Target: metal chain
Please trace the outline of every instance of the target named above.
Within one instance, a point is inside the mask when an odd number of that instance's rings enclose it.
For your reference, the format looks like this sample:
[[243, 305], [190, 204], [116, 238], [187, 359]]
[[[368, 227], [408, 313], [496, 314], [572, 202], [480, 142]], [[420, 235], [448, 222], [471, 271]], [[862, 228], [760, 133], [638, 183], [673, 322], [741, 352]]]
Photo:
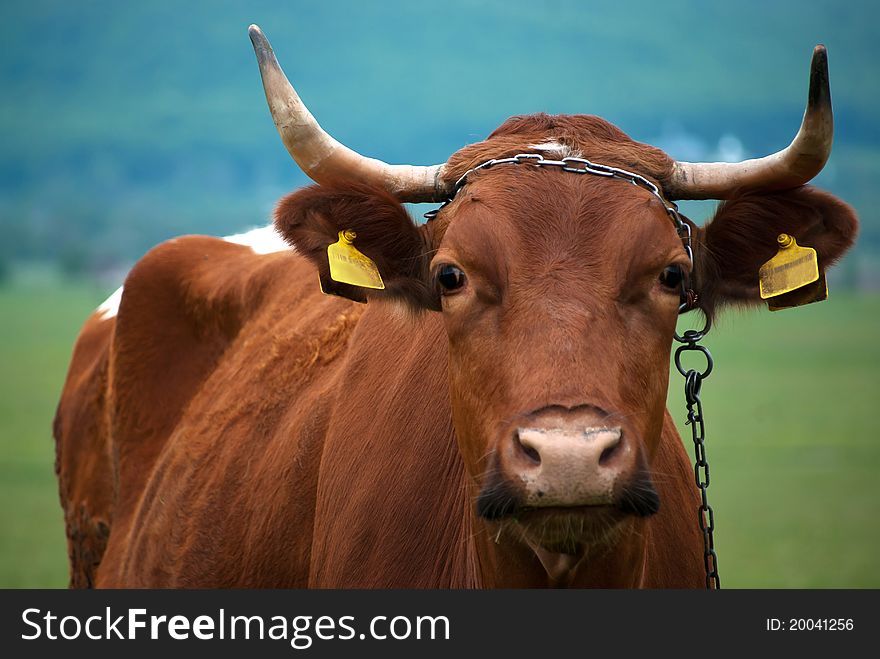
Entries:
[[[694, 473], [696, 484], [700, 492], [701, 502], [698, 510], [699, 526], [703, 536], [704, 546], [704, 562], [707, 589], [720, 589], [717, 555], [714, 546], [714, 512], [708, 502], [707, 491], [710, 482], [709, 469], [705, 447], [705, 423], [700, 395], [703, 380], [707, 378], [713, 369], [714, 363], [709, 350], [697, 343], [708, 330], [708, 323], [703, 331], [687, 330], [682, 338], [675, 337], [684, 344], [676, 348], [674, 360], [677, 370], [685, 377], [685, 396], [687, 411], [687, 425], [691, 426], [695, 457]], [[693, 368], [685, 370], [680, 359], [683, 352], [701, 352], [706, 359], [706, 368], [702, 372]]]
[[[685, 396], [687, 411], [687, 425], [691, 426], [695, 455], [694, 471], [696, 484], [700, 491], [701, 504], [698, 510], [699, 525], [704, 541], [704, 561], [707, 589], [720, 589], [720, 581], [717, 567], [717, 556], [714, 546], [714, 513], [708, 502], [709, 468], [705, 450], [705, 425], [700, 394], [703, 380], [708, 377], [714, 367], [710, 351], [699, 343], [709, 331], [711, 324], [708, 317], [702, 330], [686, 330], [682, 337], [674, 331], [674, 339], [683, 344], [676, 349], [674, 359], [676, 367], [685, 379]], [[560, 160], [546, 159], [541, 154], [525, 153], [506, 158], [492, 159], [482, 163], [464, 173], [457, 181], [448, 199], [437, 208], [424, 214], [426, 219], [431, 220], [447, 205], [451, 202], [473, 173], [503, 164], [555, 167], [570, 173], [595, 175], [623, 179], [650, 192], [662, 202], [677, 231], [692, 265], [694, 260], [691, 225], [681, 219], [675, 204], [664, 199], [657, 185], [640, 175], [615, 167], [595, 163], [583, 158], [567, 157]], [[692, 351], [703, 353], [707, 361], [706, 369], [701, 372], [694, 369], [685, 370], [681, 363], [681, 353]], [[692, 289], [686, 289], [682, 282], [682, 302], [679, 308], [679, 314], [694, 309], [698, 296]]]
[[657, 185], [641, 175], [619, 168], [592, 162], [585, 158], [567, 157], [560, 160], [548, 159], [539, 154], [523, 153], [511, 157], [488, 160], [467, 171], [457, 180], [449, 197], [437, 208], [425, 213], [424, 217], [429, 221], [435, 218], [439, 212], [453, 200], [472, 174], [501, 164], [530, 164], [535, 166], [559, 168], [563, 171], [578, 174], [588, 174], [623, 179], [648, 191], [660, 200], [681, 238], [689, 260], [693, 263], [692, 237], [690, 225], [682, 220], [675, 204], [664, 199]]

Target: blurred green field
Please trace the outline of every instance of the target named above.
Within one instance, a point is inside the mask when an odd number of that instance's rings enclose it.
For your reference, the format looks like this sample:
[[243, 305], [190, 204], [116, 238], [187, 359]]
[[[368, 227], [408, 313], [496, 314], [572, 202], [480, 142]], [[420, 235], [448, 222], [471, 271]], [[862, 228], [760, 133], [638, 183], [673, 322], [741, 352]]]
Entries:
[[[878, 413], [880, 394], [880, 297], [855, 297], [833, 293], [827, 302], [774, 313], [764, 310], [727, 312], [706, 339], [715, 360], [715, 369], [703, 385], [707, 454], [711, 470], [710, 500], [716, 515], [716, 542], [723, 585], [730, 587], [880, 587], [880, 573], [875, 568], [880, 529], [877, 513], [880, 502], [880, 445]], [[668, 404], [691, 455], [690, 428], [684, 426], [683, 378], [673, 368]]]
[[74, 340], [90, 309], [100, 303], [103, 292], [89, 286], [68, 284], [49, 287], [45, 285], [0, 287], [0, 435], [0, 538], [0, 587], [62, 587], [67, 585], [67, 561], [63, 522], [54, 472], [54, 448], [51, 426]]
[[[705, 382], [703, 395], [707, 422], [707, 451], [711, 466], [710, 499], [716, 511], [716, 540], [723, 586], [730, 587], [880, 587], [880, 573], [875, 568], [880, 526], [877, 516], [880, 499], [880, 443], [877, 414], [880, 392], [880, 297], [854, 297], [833, 293], [829, 302], [787, 312], [732, 312], [724, 316], [707, 341], [716, 359], [716, 369]], [[64, 587], [67, 576], [65, 540], [53, 469], [52, 419], [75, 336], [88, 311], [100, 302], [105, 292], [83, 285], [68, 284], [49, 287], [0, 286], [0, 499], [0, 587]], [[669, 407], [677, 421], [684, 418], [682, 379], [674, 371], [670, 381]]]

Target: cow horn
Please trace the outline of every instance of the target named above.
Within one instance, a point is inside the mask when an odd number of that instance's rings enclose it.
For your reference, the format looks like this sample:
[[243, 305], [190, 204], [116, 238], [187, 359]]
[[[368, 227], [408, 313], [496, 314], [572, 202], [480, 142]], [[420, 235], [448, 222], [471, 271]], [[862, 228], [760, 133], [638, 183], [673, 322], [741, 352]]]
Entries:
[[311, 179], [320, 184], [347, 181], [358, 181], [386, 189], [401, 201], [412, 202], [442, 201], [447, 198], [451, 188], [443, 178], [443, 165], [424, 166], [392, 165], [379, 160], [363, 156], [342, 144], [324, 131], [303, 103], [279, 65], [269, 41], [257, 25], [250, 25], [249, 34], [258, 62], [269, 108], [284, 145], [297, 163]]
[[663, 187], [672, 199], [727, 199], [737, 190], [779, 190], [793, 188], [807, 183], [821, 171], [830, 155], [833, 138], [833, 119], [826, 50], [823, 45], [817, 45], [813, 52], [807, 105], [800, 129], [790, 145], [781, 151], [762, 158], [747, 160], [737, 163], [698, 163], [676, 162], [670, 183]]

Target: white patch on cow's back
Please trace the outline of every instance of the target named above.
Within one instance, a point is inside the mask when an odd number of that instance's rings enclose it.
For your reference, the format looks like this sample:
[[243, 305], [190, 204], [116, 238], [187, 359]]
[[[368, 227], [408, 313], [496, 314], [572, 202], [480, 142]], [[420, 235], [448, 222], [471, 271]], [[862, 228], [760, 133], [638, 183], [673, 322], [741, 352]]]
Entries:
[[[228, 242], [250, 247], [254, 253], [264, 255], [293, 249], [281, 236], [275, 229], [274, 225], [270, 225], [250, 230], [242, 233], [221, 238]], [[100, 320], [108, 320], [117, 315], [124, 287], [120, 287], [112, 294], [97, 308], [96, 312], [101, 314]]]
[[224, 237], [225, 241], [250, 247], [257, 254], [268, 254], [283, 251], [291, 250], [292, 248], [281, 236], [276, 230], [274, 225], [269, 225], [264, 227], [258, 228], [242, 233]]
[[108, 320], [116, 316], [117, 314], [123, 291], [123, 287], [119, 286], [97, 309], [96, 312], [101, 314], [101, 320]]

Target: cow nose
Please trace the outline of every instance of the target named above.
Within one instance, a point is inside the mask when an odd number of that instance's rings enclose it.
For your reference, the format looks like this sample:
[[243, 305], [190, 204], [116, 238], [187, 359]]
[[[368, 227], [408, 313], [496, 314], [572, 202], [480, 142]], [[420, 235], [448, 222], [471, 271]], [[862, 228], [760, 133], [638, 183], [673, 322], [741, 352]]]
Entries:
[[572, 424], [553, 427], [530, 426], [517, 428], [513, 439], [528, 459], [518, 460], [515, 471], [525, 488], [525, 505], [538, 507], [595, 505], [612, 504], [614, 500], [614, 485], [623, 474], [631, 469], [635, 461], [633, 452], [620, 427], [594, 426], [585, 427]]
[[585, 460], [591, 463], [604, 464], [609, 462], [621, 442], [621, 428], [596, 427], [579, 430], [570, 430], [562, 428], [518, 428], [517, 438], [527, 454], [536, 462], [540, 464], [546, 461], [567, 460], [572, 458]]

